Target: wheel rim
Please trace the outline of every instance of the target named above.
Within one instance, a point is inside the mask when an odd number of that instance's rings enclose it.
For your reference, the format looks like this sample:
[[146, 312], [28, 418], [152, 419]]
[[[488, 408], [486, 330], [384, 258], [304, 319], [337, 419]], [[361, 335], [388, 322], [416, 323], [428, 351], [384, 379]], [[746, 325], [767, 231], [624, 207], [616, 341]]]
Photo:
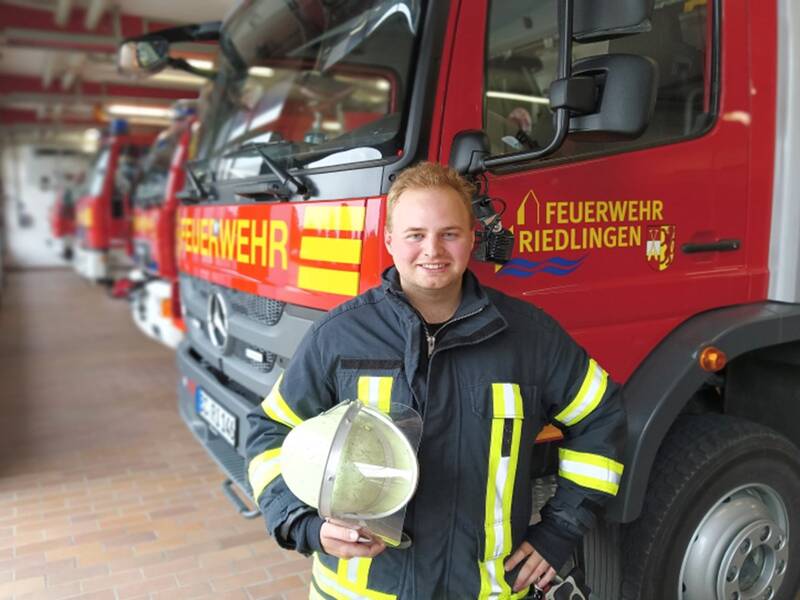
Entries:
[[750, 484], [735, 489], [715, 503], [700, 521], [691, 538], [683, 559], [678, 586], [678, 599], [683, 600], [772, 600], [778, 592], [786, 572], [788, 556], [789, 522], [787, 509], [779, 494], [771, 487], [761, 484]]

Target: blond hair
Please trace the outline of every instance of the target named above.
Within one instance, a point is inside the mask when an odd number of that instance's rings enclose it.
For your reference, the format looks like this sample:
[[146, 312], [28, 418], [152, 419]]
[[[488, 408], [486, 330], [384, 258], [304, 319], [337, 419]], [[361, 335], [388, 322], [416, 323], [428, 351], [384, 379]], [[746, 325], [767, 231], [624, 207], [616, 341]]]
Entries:
[[393, 211], [401, 195], [408, 190], [415, 189], [441, 188], [454, 190], [461, 200], [468, 213], [471, 225], [474, 218], [472, 206], [472, 198], [476, 190], [474, 186], [460, 175], [451, 167], [431, 162], [422, 162], [402, 171], [393, 182], [389, 190], [387, 199], [386, 220], [385, 226], [387, 230], [391, 229]]

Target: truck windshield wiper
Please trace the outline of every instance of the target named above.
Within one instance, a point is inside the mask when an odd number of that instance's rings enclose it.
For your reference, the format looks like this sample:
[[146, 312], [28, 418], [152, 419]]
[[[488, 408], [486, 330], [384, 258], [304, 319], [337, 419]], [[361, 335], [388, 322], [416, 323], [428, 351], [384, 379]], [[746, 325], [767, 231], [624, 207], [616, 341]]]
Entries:
[[301, 195], [305, 198], [309, 198], [309, 191], [307, 185], [292, 175], [287, 170], [280, 166], [269, 157], [265, 148], [273, 147], [277, 145], [290, 145], [291, 142], [281, 140], [277, 140], [272, 142], [255, 142], [245, 144], [231, 154], [238, 155], [248, 151], [254, 151], [260, 155], [264, 163], [279, 180], [279, 185], [273, 186], [274, 195], [291, 196], [297, 194]]
[[186, 166], [187, 174], [188, 174], [193, 185], [199, 194], [204, 198], [208, 198], [208, 193], [200, 181], [197, 175], [189, 164], [187, 162]]
[[[195, 171], [190, 162], [186, 161], [185, 166], [186, 173], [194, 188], [201, 200], [213, 199], [213, 196], [210, 191], [206, 189], [202, 183], [200, 178]], [[184, 202], [190, 203], [198, 200], [189, 193], [184, 191], [177, 194], [179, 199]]]

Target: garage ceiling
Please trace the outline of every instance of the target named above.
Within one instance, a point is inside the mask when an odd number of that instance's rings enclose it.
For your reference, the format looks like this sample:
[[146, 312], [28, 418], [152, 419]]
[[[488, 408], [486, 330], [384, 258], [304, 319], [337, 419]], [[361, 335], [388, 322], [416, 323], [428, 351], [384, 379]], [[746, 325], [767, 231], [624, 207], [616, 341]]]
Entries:
[[[119, 76], [114, 65], [116, 48], [121, 39], [178, 24], [221, 20], [234, 4], [235, 0], [172, 1], [154, 0], [0, 0], [0, 137], [46, 140], [72, 144], [87, 132], [101, 128], [114, 116], [126, 116], [135, 128], [162, 127], [167, 123], [165, 117], [152, 117], [153, 109], [167, 109], [178, 98], [195, 98], [204, 80], [181, 71], [168, 70], [155, 77], [140, 81], [132, 81]], [[212, 44], [184, 44], [180, 54], [190, 59], [212, 61], [217, 47]]]

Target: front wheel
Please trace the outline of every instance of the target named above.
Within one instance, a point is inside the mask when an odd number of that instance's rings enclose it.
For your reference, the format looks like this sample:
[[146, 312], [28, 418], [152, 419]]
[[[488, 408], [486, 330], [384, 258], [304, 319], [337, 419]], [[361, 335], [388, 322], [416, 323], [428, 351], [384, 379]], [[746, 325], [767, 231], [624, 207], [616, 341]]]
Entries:
[[641, 517], [623, 530], [622, 598], [630, 600], [794, 600], [800, 580], [800, 454], [795, 446], [775, 432], [757, 424], [726, 416], [704, 415], [682, 417], [673, 426], [660, 449], [653, 468]]

